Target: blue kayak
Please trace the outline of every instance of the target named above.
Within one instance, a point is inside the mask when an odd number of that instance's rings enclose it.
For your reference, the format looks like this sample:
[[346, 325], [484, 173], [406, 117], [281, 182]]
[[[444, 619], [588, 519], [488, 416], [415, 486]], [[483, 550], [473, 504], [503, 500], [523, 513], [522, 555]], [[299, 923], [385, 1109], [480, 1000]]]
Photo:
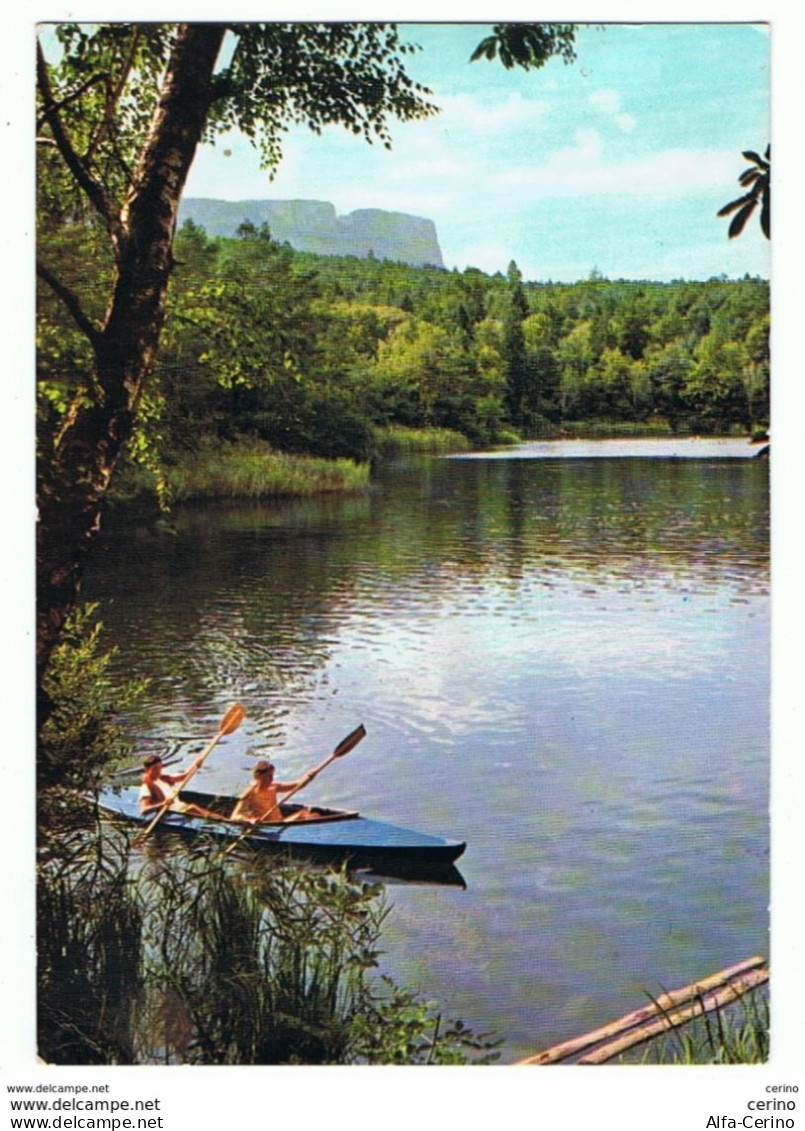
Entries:
[[[357, 812], [312, 806], [306, 808], [314, 816], [301, 820], [294, 820], [306, 807], [291, 803], [281, 805], [282, 820], [251, 826], [225, 819], [236, 803], [236, 798], [187, 790], [181, 793], [181, 801], [193, 803], [221, 816], [208, 818], [169, 811], [162, 816], [157, 828], [195, 834], [203, 834], [230, 841], [236, 841], [247, 827], [250, 831], [242, 844], [290, 851], [317, 860], [347, 859], [353, 866], [383, 864], [426, 866], [452, 864], [466, 849], [465, 842], [411, 830], [391, 823], [364, 817]], [[142, 815], [139, 804], [139, 786], [103, 788], [96, 798], [103, 811], [145, 827], [153, 818], [155, 811]]]

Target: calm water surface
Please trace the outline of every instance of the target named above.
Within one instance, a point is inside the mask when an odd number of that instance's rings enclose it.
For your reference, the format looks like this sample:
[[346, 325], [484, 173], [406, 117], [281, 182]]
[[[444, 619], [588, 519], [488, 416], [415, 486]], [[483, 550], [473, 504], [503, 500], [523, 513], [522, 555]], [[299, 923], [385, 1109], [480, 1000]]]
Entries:
[[754, 459], [700, 458], [573, 458], [534, 449], [498, 458], [432, 459], [385, 468], [367, 497], [266, 506], [205, 506], [176, 513], [173, 531], [118, 529], [95, 560], [87, 594], [104, 602], [104, 619], [125, 671], [151, 678], [146, 721], [132, 725], [143, 749], [198, 751], [235, 698], [248, 709], [247, 723], [212, 754], [198, 784], [232, 792], [244, 786], [254, 747], [270, 753], [285, 779], [316, 765], [360, 721], [369, 731], [364, 743], [321, 775], [306, 797], [468, 841], [460, 866], [467, 888], [389, 885], [392, 909], [383, 938], [384, 969], [476, 1028], [505, 1035], [504, 1061], [513, 1061], [645, 1003], [644, 991], [677, 986], [768, 948], [768, 465]]

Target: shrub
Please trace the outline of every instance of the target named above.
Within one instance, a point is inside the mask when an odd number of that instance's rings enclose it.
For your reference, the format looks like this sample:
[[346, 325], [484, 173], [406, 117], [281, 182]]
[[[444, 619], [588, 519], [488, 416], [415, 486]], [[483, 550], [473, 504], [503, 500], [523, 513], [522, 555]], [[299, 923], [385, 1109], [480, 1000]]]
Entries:
[[115, 720], [119, 714], [133, 707], [146, 687], [146, 681], [131, 681], [123, 685], [113, 680], [108, 669], [116, 650], [101, 651], [102, 622], [95, 620], [97, 605], [87, 604], [76, 609], [68, 619], [59, 642], [53, 652], [43, 681], [45, 690], [53, 705], [51, 713], [40, 730], [37, 757], [37, 776], [40, 787], [63, 786], [81, 789], [94, 787], [108, 768], [124, 756], [126, 748], [122, 733]]

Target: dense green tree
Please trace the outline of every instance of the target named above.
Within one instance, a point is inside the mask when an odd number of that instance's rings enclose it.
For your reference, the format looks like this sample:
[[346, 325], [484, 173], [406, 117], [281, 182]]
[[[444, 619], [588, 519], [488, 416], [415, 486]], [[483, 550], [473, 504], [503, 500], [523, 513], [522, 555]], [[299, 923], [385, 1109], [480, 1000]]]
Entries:
[[529, 313], [528, 303], [523, 285], [522, 274], [515, 261], [511, 261], [507, 270], [508, 285], [503, 322], [502, 352], [505, 370], [506, 386], [506, 405], [510, 421], [517, 427], [525, 422], [527, 412], [526, 398], [528, 383], [527, 360], [525, 342], [524, 323]]
[[744, 343], [747, 353], [748, 363], [746, 384], [752, 422], [753, 426], [762, 429], [769, 427], [770, 378], [770, 319], [767, 313], [750, 327]]
[[591, 345], [591, 326], [589, 321], [581, 321], [561, 340], [557, 353], [562, 372], [560, 390], [562, 414], [565, 418], [573, 418], [575, 413], [586, 414], [584, 391], [585, 381], [588, 371], [594, 360], [594, 356]]
[[494, 26], [491, 34], [484, 38], [472, 54], [471, 60], [498, 58], [508, 70], [518, 65], [526, 70], [541, 68], [552, 56], [561, 56], [566, 63], [575, 60], [575, 24], [551, 24], [503, 23]]
[[666, 419], [672, 431], [676, 430], [679, 423], [685, 414], [684, 392], [687, 376], [693, 364], [690, 354], [677, 342], [671, 342], [660, 349], [650, 350], [646, 355], [645, 361], [653, 411]]
[[624, 311], [618, 320], [617, 335], [617, 347], [634, 360], [641, 359], [650, 339], [650, 321], [646, 311], [636, 303]]
[[617, 348], [604, 350], [599, 362], [589, 371], [587, 382], [588, 390], [588, 403], [597, 417], [610, 420], [633, 420], [636, 416], [636, 397], [633, 383], [632, 360]]
[[712, 334], [701, 340], [695, 351], [695, 363], [688, 372], [684, 392], [693, 412], [696, 423], [704, 429], [730, 431], [734, 426], [746, 430], [750, 427], [749, 401], [745, 381], [748, 357], [745, 347], [740, 343], [719, 340], [719, 336]]

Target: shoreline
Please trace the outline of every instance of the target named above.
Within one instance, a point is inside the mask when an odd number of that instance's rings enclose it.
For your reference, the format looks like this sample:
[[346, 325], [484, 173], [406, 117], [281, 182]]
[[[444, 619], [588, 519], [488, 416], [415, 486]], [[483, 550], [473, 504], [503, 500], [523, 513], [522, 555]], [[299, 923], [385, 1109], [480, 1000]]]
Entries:
[[505, 449], [452, 454], [444, 458], [452, 459], [582, 459], [605, 458], [726, 459], [758, 459], [766, 446], [747, 437], [647, 437], [640, 438], [563, 439], [526, 441]]

